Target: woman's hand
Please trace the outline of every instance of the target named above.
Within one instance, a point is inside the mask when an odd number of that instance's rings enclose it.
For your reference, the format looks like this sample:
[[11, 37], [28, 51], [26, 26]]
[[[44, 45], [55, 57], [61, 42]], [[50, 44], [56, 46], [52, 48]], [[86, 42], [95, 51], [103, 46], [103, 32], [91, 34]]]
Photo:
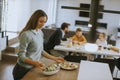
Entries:
[[66, 61], [61, 57], [55, 57], [55, 61], [59, 63], [64, 62]]
[[33, 65], [37, 68], [41, 69], [45, 66], [44, 65], [43, 63], [39, 61], [35, 61], [34, 64], [36, 65]]
[[59, 62], [64, 62], [65, 60], [61, 57], [56, 57], [47, 53], [46, 51], [42, 51], [44, 52], [43, 56], [47, 58], [55, 61], [61, 63]]
[[42, 69], [44, 65], [43, 63], [39, 61], [35, 61], [28, 58], [26, 58], [25, 61], [27, 63], [34, 66], [36, 68]]

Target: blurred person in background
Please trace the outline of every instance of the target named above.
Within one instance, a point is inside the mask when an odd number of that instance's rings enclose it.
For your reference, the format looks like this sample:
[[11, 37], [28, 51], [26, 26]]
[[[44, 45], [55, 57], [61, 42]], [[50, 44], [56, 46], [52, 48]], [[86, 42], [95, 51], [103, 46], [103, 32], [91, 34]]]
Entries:
[[64, 35], [68, 33], [69, 31], [70, 24], [65, 22], [64, 21], [61, 25], [61, 27], [56, 30], [50, 37], [47, 43], [46, 42], [44, 49], [45, 47], [45, 50], [55, 56], [59, 56], [63, 57], [68, 54], [62, 51], [53, 50], [55, 49], [53, 48], [57, 45], [60, 45], [61, 41], [62, 40], [66, 40], [64, 36]]
[[[96, 39], [96, 43], [100, 49], [103, 48], [107, 48], [107, 45], [106, 34], [102, 32], [98, 34], [100, 35], [99, 36], [97, 40]], [[96, 58], [103, 58], [105, 56], [103, 55], [96, 55]]]
[[70, 38], [72, 40], [73, 44], [77, 44], [80, 45], [86, 43], [87, 41], [85, 37], [82, 33], [82, 32], [81, 28], [77, 28], [74, 36]]

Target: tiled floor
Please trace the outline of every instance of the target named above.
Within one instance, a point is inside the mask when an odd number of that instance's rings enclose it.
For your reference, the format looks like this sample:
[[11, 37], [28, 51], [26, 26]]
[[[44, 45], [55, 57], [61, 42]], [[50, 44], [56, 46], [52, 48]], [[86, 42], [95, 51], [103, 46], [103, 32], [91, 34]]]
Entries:
[[15, 64], [15, 62], [1, 61], [0, 62], [0, 80], [13, 80], [12, 71]]

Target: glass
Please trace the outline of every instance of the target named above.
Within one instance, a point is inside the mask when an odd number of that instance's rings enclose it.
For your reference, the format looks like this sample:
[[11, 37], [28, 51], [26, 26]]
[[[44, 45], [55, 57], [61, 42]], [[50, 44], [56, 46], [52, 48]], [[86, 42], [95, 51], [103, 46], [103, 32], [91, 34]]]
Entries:
[[110, 50], [109, 46], [107, 49]]
[[107, 49], [108, 48], [104, 46], [103, 49]]
[[110, 44], [108, 44], [107, 49], [110, 50], [111, 50], [112, 45]]
[[98, 47], [98, 50], [101, 50], [102, 48], [102, 46], [100, 44]]

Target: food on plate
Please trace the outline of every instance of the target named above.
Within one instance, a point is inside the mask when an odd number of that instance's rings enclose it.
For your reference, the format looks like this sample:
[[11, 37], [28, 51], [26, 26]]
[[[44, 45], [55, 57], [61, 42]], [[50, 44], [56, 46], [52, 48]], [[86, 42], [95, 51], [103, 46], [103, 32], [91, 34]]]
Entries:
[[119, 48], [118, 48], [114, 46], [110, 47], [110, 49], [116, 52], [119, 52]]
[[53, 64], [49, 66], [48, 66], [42, 70], [42, 73], [45, 75], [52, 75], [56, 73], [60, 70], [60, 66], [57, 64]]
[[42, 70], [48, 72], [58, 70], [60, 68], [58, 64], [53, 64], [49, 66], [48, 66]]
[[73, 70], [77, 68], [79, 66], [77, 64], [70, 62], [63, 62], [65, 63], [61, 63], [61, 65], [60, 65], [62, 69], [71, 70]]

